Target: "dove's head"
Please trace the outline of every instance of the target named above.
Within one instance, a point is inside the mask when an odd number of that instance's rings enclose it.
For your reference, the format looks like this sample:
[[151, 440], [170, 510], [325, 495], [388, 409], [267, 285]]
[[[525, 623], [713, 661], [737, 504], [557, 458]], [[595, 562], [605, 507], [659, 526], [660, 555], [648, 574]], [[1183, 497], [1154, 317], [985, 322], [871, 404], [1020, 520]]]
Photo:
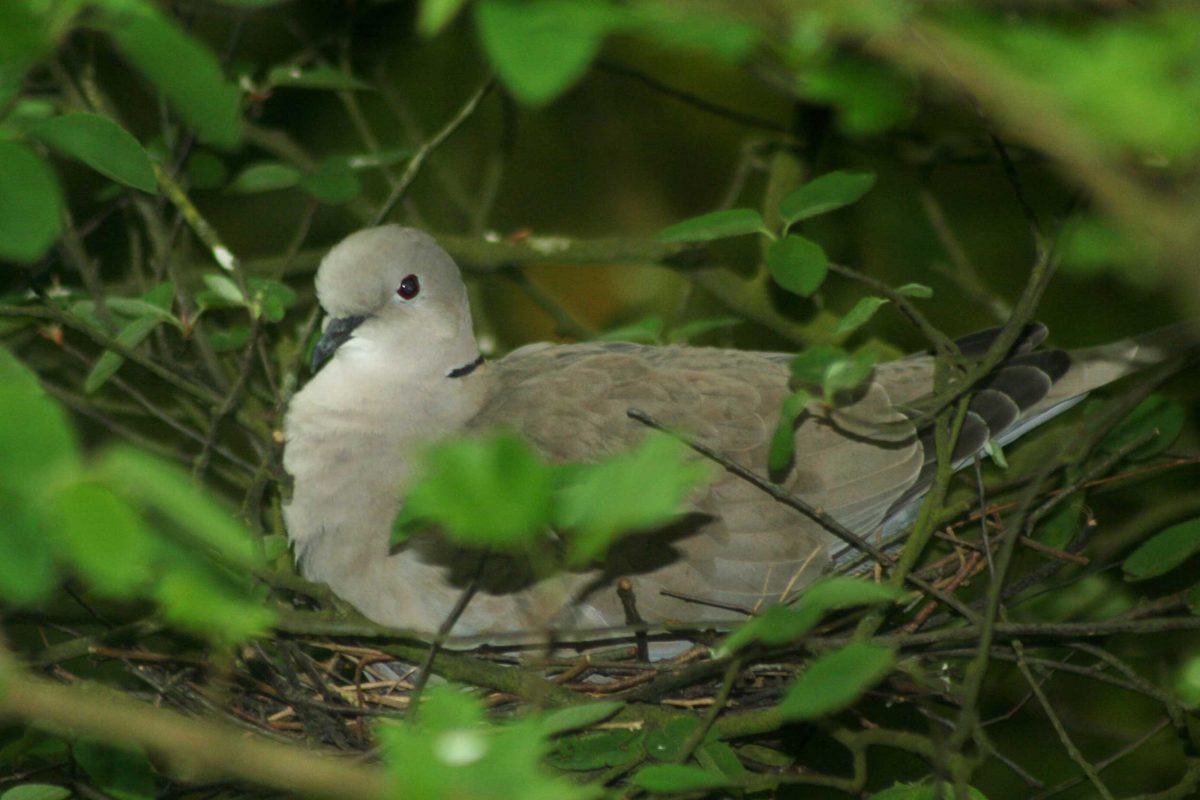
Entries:
[[358, 231], [337, 244], [323, 259], [316, 275], [316, 294], [328, 317], [323, 334], [313, 354], [313, 371], [337, 352], [365, 351], [380, 358], [405, 358], [415, 354], [428, 362], [444, 349], [449, 359], [461, 358], [460, 350], [475, 348], [467, 292], [457, 265], [432, 237], [418, 230], [392, 224]]

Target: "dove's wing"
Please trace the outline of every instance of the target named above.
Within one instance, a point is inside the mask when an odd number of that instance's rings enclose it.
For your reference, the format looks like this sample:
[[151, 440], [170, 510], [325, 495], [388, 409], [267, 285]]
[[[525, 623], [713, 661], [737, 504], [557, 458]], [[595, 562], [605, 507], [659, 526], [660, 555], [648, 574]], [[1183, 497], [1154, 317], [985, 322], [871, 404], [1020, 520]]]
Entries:
[[[469, 426], [479, 428], [506, 426], [520, 431], [554, 461], [589, 461], [631, 448], [648, 430], [625, 413], [633, 406], [747, 467], [765, 474], [769, 442], [784, 398], [789, 394], [787, 358], [769, 354], [691, 347], [651, 347], [620, 343], [528, 347], [492, 364], [494, 392]], [[728, 608], [752, 609], [780, 599], [820, 574], [834, 538], [818, 525], [723, 470], [691, 500], [700, 514], [656, 535], [633, 536], [617, 546], [607, 562], [609, 577], [631, 576], [641, 611], [647, 619], [712, 618]], [[874, 385], [859, 401], [838, 411], [875, 424], [887, 435], [847, 434], [834, 419], [809, 418], [796, 427], [796, 462], [783, 484], [854, 530], [871, 530], [919, 476], [924, 457], [915, 431], [879, 385]], [[600, 587], [588, 600], [610, 625], [625, 621], [613, 591]]]

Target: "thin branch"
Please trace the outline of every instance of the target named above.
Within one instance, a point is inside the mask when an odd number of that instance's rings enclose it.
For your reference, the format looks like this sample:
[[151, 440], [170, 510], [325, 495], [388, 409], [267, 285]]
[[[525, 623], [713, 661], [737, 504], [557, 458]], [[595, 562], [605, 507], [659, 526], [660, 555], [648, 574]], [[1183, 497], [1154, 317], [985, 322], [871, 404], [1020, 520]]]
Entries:
[[374, 225], [382, 224], [391, 214], [397, 204], [401, 201], [416, 178], [429, 155], [448, 139], [475, 111], [482, 100], [495, 85], [495, 80], [489, 77], [468, 99], [455, 115], [436, 133], [418, 148], [409, 161], [397, 184], [391, 191], [375, 215]]

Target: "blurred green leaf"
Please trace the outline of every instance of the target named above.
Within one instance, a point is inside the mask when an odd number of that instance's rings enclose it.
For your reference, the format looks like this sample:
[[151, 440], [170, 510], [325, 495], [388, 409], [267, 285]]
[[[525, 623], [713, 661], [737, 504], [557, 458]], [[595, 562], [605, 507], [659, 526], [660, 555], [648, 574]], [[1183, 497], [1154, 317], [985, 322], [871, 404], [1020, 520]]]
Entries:
[[[699, 719], [691, 717], [674, 717], [650, 728], [645, 739], [646, 754], [652, 759], [663, 762], [676, 761], [690, 739], [699, 729], [701, 724]], [[715, 740], [715, 735], [710, 731], [705, 740]]]
[[1110, 453], [1117, 452], [1141, 438], [1154, 434], [1152, 438], [1126, 455], [1128, 460], [1144, 460], [1160, 453], [1172, 445], [1182, 432], [1186, 418], [1185, 410], [1177, 403], [1160, 394], [1152, 394], [1146, 398], [1118, 424], [1113, 428], [1100, 444], [1100, 449]]
[[474, 7], [474, 19], [482, 46], [498, 76], [515, 98], [526, 104], [539, 105], [552, 100], [582, 76], [598, 51], [608, 30], [618, 20], [608, 3], [576, 0], [479, 0]]
[[520, 550], [541, 537], [550, 520], [554, 485], [553, 472], [521, 437], [511, 432], [498, 432], [485, 437], [443, 442], [432, 447], [424, 456], [421, 477], [409, 490], [394, 530], [393, 541], [402, 540], [416, 524], [435, 524], [443, 527], [448, 536], [460, 543], [502, 550]]
[[[871, 795], [870, 800], [951, 800], [955, 797], [953, 785], [943, 784], [940, 791], [928, 783], [897, 784], [880, 792]], [[987, 800], [986, 796], [981, 792], [973, 787], [967, 786], [967, 799], [972, 800]]]
[[27, 783], [16, 786], [0, 794], [0, 800], [65, 800], [72, 797], [72, 791], [63, 787], [44, 784]]
[[185, 120], [195, 127], [201, 141], [225, 148], [233, 148], [241, 138], [240, 93], [236, 86], [226, 81], [216, 56], [196, 39], [179, 28], [152, 5], [141, 0], [105, 0], [97, 5], [103, 11], [98, 24], [111, 35], [121, 53], [166, 97]]
[[800, 415], [814, 399], [809, 391], [799, 390], [786, 398], [782, 404], [780, 418], [773, 433], [769, 448], [768, 464], [771, 474], [781, 473], [790, 466], [794, 452], [795, 424]]
[[599, 701], [550, 711], [540, 717], [540, 728], [544, 735], [548, 737], [592, 726], [611, 717], [624, 707], [625, 703], [620, 701]]
[[372, 88], [369, 84], [335, 68], [321, 65], [304, 68], [297, 66], [280, 65], [271, 69], [267, 76], [267, 83], [272, 86], [291, 88], [323, 90], [368, 90]]
[[728, 786], [730, 782], [725, 776], [707, 771], [696, 766], [677, 764], [650, 765], [637, 771], [630, 780], [630, 784], [654, 793], [665, 794], [696, 792]]
[[0, 259], [29, 264], [42, 258], [58, 238], [60, 232], [62, 203], [59, 186], [53, 173], [46, 163], [22, 143], [0, 139]]
[[412, 156], [414, 151], [410, 148], [394, 148], [371, 153], [364, 153], [340, 157], [352, 170], [360, 170], [392, 165], [408, 159]]
[[238, 194], [248, 194], [286, 189], [299, 185], [303, 174], [297, 169], [284, 163], [271, 161], [252, 164], [243, 169], [226, 188], [227, 192]]
[[218, 273], [209, 273], [202, 276], [203, 281], [209, 290], [231, 306], [237, 307], [246, 306], [249, 302], [238, 285], [228, 276]]
[[161, 308], [140, 298], [108, 297], [105, 302], [109, 310], [128, 317], [156, 317], [159, 321], [169, 323], [181, 328], [181, 321], [168, 311]]
[[709, 465], [692, 457], [689, 448], [666, 434], [651, 431], [633, 450], [612, 456], [595, 464], [578, 465], [570, 471], [570, 483], [560, 491], [554, 517], [555, 524], [570, 530], [568, 561], [580, 566], [602, 555], [619, 535], [652, 529], [678, 518], [684, 502], [697, 486], [713, 475]]
[[644, 744], [645, 730], [605, 730], [565, 736], [557, 739], [546, 761], [554, 768], [563, 770], [586, 771], [628, 764], [642, 759], [645, 755]]
[[1174, 525], [1156, 534], [1144, 542], [1123, 562], [1122, 567], [1126, 580], [1139, 581], [1158, 576], [1175, 569], [1200, 551], [1200, 516], [1193, 519]]
[[913, 282], [897, 287], [896, 292], [902, 296], [920, 299], [927, 299], [932, 297], [934, 293], [932, 288], [923, 284]]
[[888, 303], [887, 299], [874, 296], [860, 298], [851, 310], [838, 321], [832, 332], [834, 336], [845, 336], [856, 330], [868, 322], [880, 308]]
[[245, 325], [235, 325], [225, 329], [219, 329], [209, 326], [206, 330], [210, 343], [214, 350], [219, 353], [227, 352], [244, 347], [249, 340], [250, 328]]
[[98, 114], [78, 112], [50, 118], [32, 127], [29, 133], [63, 155], [80, 160], [100, 173], [116, 181], [151, 194], [157, 193], [157, 184], [152, 163], [145, 151], [134, 137], [114, 121]]
[[735, 782], [747, 775], [748, 771], [732, 748], [724, 742], [718, 741], [710, 741], [697, 748], [695, 755], [697, 762], [706, 770], [713, 773], [722, 775]]
[[805, 349], [792, 360], [790, 366], [792, 374], [799, 383], [809, 386], [819, 388], [824, 384], [826, 375], [834, 364], [850, 359], [849, 354], [842, 348], [832, 345], [815, 345]]
[[1059, 549], [1064, 548], [1074, 539], [1080, 528], [1084, 502], [1082, 495], [1077, 494], [1067, 501], [1061, 504], [1051, 515], [1039, 524], [1035, 532], [1035, 538], [1048, 546]]
[[153, 597], [158, 602], [161, 614], [169, 622], [178, 627], [195, 633], [222, 645], [236, 645], [250, 638], [267, 634], [275, 620], [275, 614], [262, 598], [249, 595], [243, 587], [231, 585], [211, 569], [203, 570], [194, 568], [189, 562], [196, 557], [189, 553], [189, 561], [176, 560], [152, 586]]
[[116, 800], [152, 800], [155, 796], [155, 785], [154, 776], [145, 754], [139, 751], [115, 747], [108, 743], [88, 738], [76, 740], [72, 747], [72, 753], [76, 761], [103, 792]]
[[993, 461], [998, 468], [1005, 470], [1009, 467], [1002, 447], [995, 439], [989, 439], [984, 445], [984, 451], [989, 458]]
[[696, 14], [689, 7], [664, 0], [648, 0], [634, 4], [625, 5], [621, 10], [625, 13], [620, 29], [638, 33], [660, 45], [706, 53], [728, 62], [738, 62], [749, 56], [762, 36], [759, 29], [737, 13], [733, 6], [726, 10], [718, 6], [709, 7], [705, 13]]
[[723, 658], [756, 641], [772, 646], [795, 642], [814, 628], [828, 612], [862, 606], [894, 602], [903, 593], [894, 587], [858, 578], [834, 576], [821, 579], [806, 588], [793, 604], [770, 606], [760, 615], [744, 623], [724, 640], [714, 651], [714, 658]]
[[398, 786], [404, 787], [405, 800], [454, 800], [459, 797], [480, 800], [581, 800], [601, 795], [601, 787], [579, 785], [551, 775], [540, 763], [549, 747], [538, 729], [539, 721], [532, 718], [504, 726], [490, 726], [485, 723], [481, 703], [452, 686], [436, 686], [426, 690], [416, 722], [386, 722], [378, 728], [377, 733], [387, 766]]
[[150, 579], [153, 545], [150, 533], [129, 506], [105, 487], [89, 482], [78, 482], [67, 486], [53, 496], [50, 506], [56, 521], [55, 532], [58, 538], [61, 557], [70, 562], [78, 574], [102, 592], [112, 597], [127, 594]]
[[661, 317], [651, 316], [603, 332], [592, 338], [596, 341], [607, 341], [653, 343], [660, 341], [665, 324]]
[[78, 447], [73, 430], [61, 408], [46, 396], [33, 373], [4, 348], [0, 347], [0, 421], [7, 421], [0, 425], [0, 486], [12, 491], [39, 491], [58, 473], [70, 474], [79, 467]]
[[261, 314], [264, 318], [273, 323], [279, 322], [284, 318], [287, 309], [293, 305], [297, 299], [296, 293], [286, 285], [276, 280], [256, 277], [247, 278], [247, 285], [252, 298], [252, 304]]
[[910, 79], [875, 61], [855, 56], [840, 54], [831, 62], [810, 67], [802, 72], [800, 78], [801, 93], [808, 98], [830, 104], [837, 109], [839, 126], [850, 136], [868, 136], [881, 133], [903, 122], [913, 109], [913, 85]]
[[189, 534], [192, 541], [209, 550], [228, 563], [244, 568], [253, 568], [258, 562], [248, 531], [236, 518], [233, 510], [199, 487], [184, 473], [174, 466], [146, 453], [127, 447], [113, 447], [95, 464], [95, 474], [122, 495], [135, 499], [148, 506]]
[[303, 176], [300, 180], [300, 186], [315, 198], [328, 205], [343, 205], [354, 200], [361, 194], [362, 188], [359, 178], [350, 167], [344, 158], [332, 157], [324, 161], [316, 172]]
[[223, 160], [215, 154], [206, 150], [198, 150], [189, 156], [186, 165], [186, 171], [189, 184], [193, 189], [202, 190], [211, 190], [221, 188], [228, 179], [228, 170]]
[[816, 719], [842, 710], [853, 704], [858, 698], [890, 673], [896, 661], [896, 653], [892, 648], [861, 642], [854, 642], [840, 649], [816, 658], [809, 662], [806, 670], [789, 689], [777, 708], [784, 719], [791, 721]]
[[417, 24], [418, 30], [423, 36], [430, 37], [435, 35], [448, 25], [457, 15], [465, 4], [467, 0], [421, 0]]
[[735, 327], [746, 322], [741, 317], [726, 316], [696, 320], [681, 325], [671, 330], [667, 335], [667, 340], [672, 343], [686, 342], [711, 332]]
[[[85, 379], [84, 386], [85, 393], [93, 393], [102, 387], [120, 368], [125, 361], [125, 357], [109, 349], [103, 353]], [[156, 313], [133, 320], [122, 328], [114, 338], [117, 342], [129, 348], [138, 346], [162, 321], [160, 315]]]
[[766, 253], [766, 262], [774, 280], [786, 290], [805, 297], [811, 296], [824, 282], [828, 269], [828, 260], [824, 249], [816, 243], [806, 238], [793, 234], [772, 242]]
[[779, 204], [779, 214], [787, 225], [843, 207], [859, 200], [875, 184], [875, 174], [869, 173], [843, 171], [839, 170], [819, 176], [793, 190]]
[[[50, 542], [39, 515], [34, 513], [34, 502], [14, 494], [7, 484], [0, 483], [0, 519], [4, 520], [0, 528], [0, 598], [4, 603], [17, 607], [35, 605], [43, 601], [55, 586], [57, 577]], [[0, 426], [0, 436], [4, 433], [3, 428], [21, 427], [14, 425]], [[0, 464], [9, 459], [0, 454]]]
[[766, 233], [766, 228], [760, 213], [754, 209], [739, 208], [712, 212], [685, 220], [667, 227], [658, 234], [658, 240], [667, 243], [680, 242], [706, 241], [743, 235], [753, 233]]

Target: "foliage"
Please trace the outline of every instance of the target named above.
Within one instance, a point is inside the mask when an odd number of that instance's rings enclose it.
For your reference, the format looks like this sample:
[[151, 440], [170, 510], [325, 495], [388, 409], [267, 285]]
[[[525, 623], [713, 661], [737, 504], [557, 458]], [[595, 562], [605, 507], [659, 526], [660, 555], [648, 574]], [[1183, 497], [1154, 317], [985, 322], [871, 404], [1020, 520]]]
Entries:
[[[8, 0], [0, 17], [0, 261], [0, 387], [0, 717], [0, 800], [185, 795], [208, 780], [228, 797], [308, 791], [336, 797], [579, 797], [642, 791], [666, 796], [756, 796], [794, 791], [881, 798], [1194, 795], [1197, 615], [1194, 380], [1154, 389], [1151, 372], [1028, 443], [989, 448], [983, 486], [937, 474], [912, 538], [797, 591], [720, 633], [688, 631], [702, 649], [647, 665], [666, 630], [578, 660], [564, 648], [527, 661], [440, 651], [370, 625], [295, 575], [283, 527], [282, 412], [299, 383], [317, 326], [310, 275], [331, 241], [382, 218], [431, 228], [468, 272], [484, 337], [504, 349], [556, 330], [576, 339], [702, 343], [795, 353], [766, 464], [724, 464], [781, 479], [807, 467], [792, 445], [797, 424], [826, 423], [897, 353], [922, 347], [937, 355], [936, 402], [900, 411], [932, 426], [928, 448], [948, 447], [976, 360], [940, 333], [1029, 318], [1039, 297], [1057, 342], [1097, 343], [1200, 311], [1197, 214], [1200, 14], [1187, 3], [956, 3], [609, 0], [430, 0], [339, 5], [305, 0], [205, 0], [176, 8], [141, 0]], [[553, 465], [508, 434], [443, 443], [429, 452], [426, 479], [410, 490], [397, 529], [436, 524], [455, 542], [506, 554], [551, 550], [573, 569], [595, 565], [622, 537], [672, 522], [714, 469], [673, 437], [655, 434], [597, 464]], [[209, 729], [203, 717], [220, 717], [292, 742], [278, 748], [231, 725]], [[314, 745], [377, 753], [382, 765], [324, 755]], [[618, 264], [657, 270], [593, 274], [581, 266]], [[431, 672], [456, 682], [423, 689]]]

